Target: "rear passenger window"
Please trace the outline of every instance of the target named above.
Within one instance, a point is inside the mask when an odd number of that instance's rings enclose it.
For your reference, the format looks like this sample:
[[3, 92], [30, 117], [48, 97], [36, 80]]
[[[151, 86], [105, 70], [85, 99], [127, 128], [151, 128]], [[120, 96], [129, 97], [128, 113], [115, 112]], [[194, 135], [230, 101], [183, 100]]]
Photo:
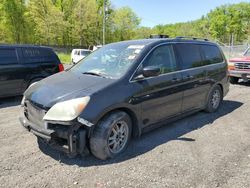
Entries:
[[0, 64], [17, 64], [18, 62], [16, 51], [15, 49], [0, 49]]
[[173, 47], [172, 45], [166, 45], [158, 47], [147, 57], [143, 64], [143, 67], [150, 66], [155, 66], [160, 68], [161, 70], [161, 74], [163, 74], [175, 71], [177, 69], [175, 56], [174, 52]]
[[201, 55], [199, 45], [193, 44], [176, 44], [177, 51], [180, 56], [182, 61], [181, 65], [182, 69], [187, 69], [197, 67], [199, 67], [203, 65], [203, 61]]
[[218, 48], [218, 47], [210, 45], [201, 45], [201, 48], [204, 54], [204, 58], [205, 58], [204, 64], [207, 65], [211, 64], [220, 63], [224, 61], [220, 51]]
[[44, 48], [23, 48], [22, 51], [23, 51], [24, 61], [26, 63], [46, 63], [51, 62], [56, 60], [55, 56], [52, 50]]

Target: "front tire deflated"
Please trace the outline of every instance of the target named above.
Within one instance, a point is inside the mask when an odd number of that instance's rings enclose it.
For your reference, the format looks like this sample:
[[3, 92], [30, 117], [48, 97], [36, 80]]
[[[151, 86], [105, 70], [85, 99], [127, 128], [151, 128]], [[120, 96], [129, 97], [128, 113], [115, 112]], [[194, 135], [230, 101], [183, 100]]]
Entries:
[[104, 160], [109, 158], [113, 158], [121, 153], [126, 149], [131, 137], [132, 127], [132, 123], [131, 119], [128, 114], [122, 111], [116, 111], [109, 114], [102, 119], [95, 127], [90, 139], [90, 149], [93, 155], [98, 158]]

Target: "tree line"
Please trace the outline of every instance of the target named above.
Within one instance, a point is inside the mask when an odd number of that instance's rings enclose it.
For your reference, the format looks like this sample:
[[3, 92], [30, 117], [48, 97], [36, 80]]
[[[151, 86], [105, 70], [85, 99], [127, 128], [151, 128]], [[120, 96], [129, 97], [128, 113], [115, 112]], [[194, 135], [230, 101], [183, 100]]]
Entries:
[[[5, 43], [21, 43], [42, 44], [51, 45], [72, 46], [76, 45], [85, 46], [102, 43], [102, 31], [104, 11], [103, 6], [103, 0], [0, 0], [0, 42]], [[106, 20], [106, 38], [107, 42], [119, 41], [133, 38], [134, 34], [140, 23], [140, 20], [136, 14], [128, 7], [123, 7], [116, 10], [110, 2], [111, 1], [106, 0], [105, 18]]]
[[104, 0], [0, 0], [0, 43], [18, 43], [47, 45], [70, 46], [86, 46], [100, 44], [102, 43], [102, 35], [103, 19], [105, 14], [106, 31], [105, 35], [106, 43], [132, 39], [144, 38], [148, 38], [150, 34], [166, 34], [171, 37], [182, 36], [193, 36], [207, 38], [220, 41], [224, 43], [235, 43], [250, 42], [250, 3], [244, 2], [238, 4], [224, 5], [212, 10], [206, 15], [197, 20], [183, 23], [170, 24], [164, 25], [157, 25], [152, 28], [140, 26], [140, 19], [132, 9], [128, 7], [115, 8], [110, 0], [106, 0], [106, 8], [103, 7]]
[[[199, 37], [206, 38], [219, 41], [226, 44], [237, 44], [245, 42], [250, 42], [250, 3], [244, 2], [236, 4], [228, 5], [224, 5], [216, 8], [212, 10], [206, 15], [197, 20], [188, 22], [182, 23], [163, 25], [158, 25], [154, 27], [151, 31], [162, 34], [167, 33], [170, 37], [181, 36], [194, 36]], [[145, 28], [141, 28], [141, 30], [145, 30]]]

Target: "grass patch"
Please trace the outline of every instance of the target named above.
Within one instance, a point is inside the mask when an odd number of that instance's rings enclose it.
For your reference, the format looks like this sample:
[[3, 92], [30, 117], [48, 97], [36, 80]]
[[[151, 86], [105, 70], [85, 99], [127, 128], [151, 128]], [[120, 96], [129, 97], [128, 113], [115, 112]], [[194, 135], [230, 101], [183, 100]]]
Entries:
[[63, 64], [71, 64], [71, 54], [63, 53], [57, 53], [58, 56], [60, 60]]

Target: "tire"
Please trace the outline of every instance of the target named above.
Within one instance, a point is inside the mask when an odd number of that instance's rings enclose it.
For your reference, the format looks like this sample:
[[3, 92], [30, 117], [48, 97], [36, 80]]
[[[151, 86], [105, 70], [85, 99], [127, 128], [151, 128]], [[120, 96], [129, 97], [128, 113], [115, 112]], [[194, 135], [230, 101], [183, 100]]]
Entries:
[[237, 77], [230, 77], [230, 83], [233, 84], [237, 84], [239, 80], [239, 78]]
[[132, 127], [132, 123], [131, 119], [127, 113], [121, 111], [117, 111], [108, 115], [101, 120], [94, 129], [92, 134], [90, 138], [90, 149], [93, 155], [97, 158], [104, 160], [111, 158], [113, 158], [120, 154], [126, 149], [131, 137]]
[[212, 113], [216, 111], [217, 111], [220, 106], [221, 102], [223, 98], [222, 90], [220, 86], [218, 85], [216, 86], [211, 90], [209, 94], [208, 99], [205, 110], [207, 112]]

